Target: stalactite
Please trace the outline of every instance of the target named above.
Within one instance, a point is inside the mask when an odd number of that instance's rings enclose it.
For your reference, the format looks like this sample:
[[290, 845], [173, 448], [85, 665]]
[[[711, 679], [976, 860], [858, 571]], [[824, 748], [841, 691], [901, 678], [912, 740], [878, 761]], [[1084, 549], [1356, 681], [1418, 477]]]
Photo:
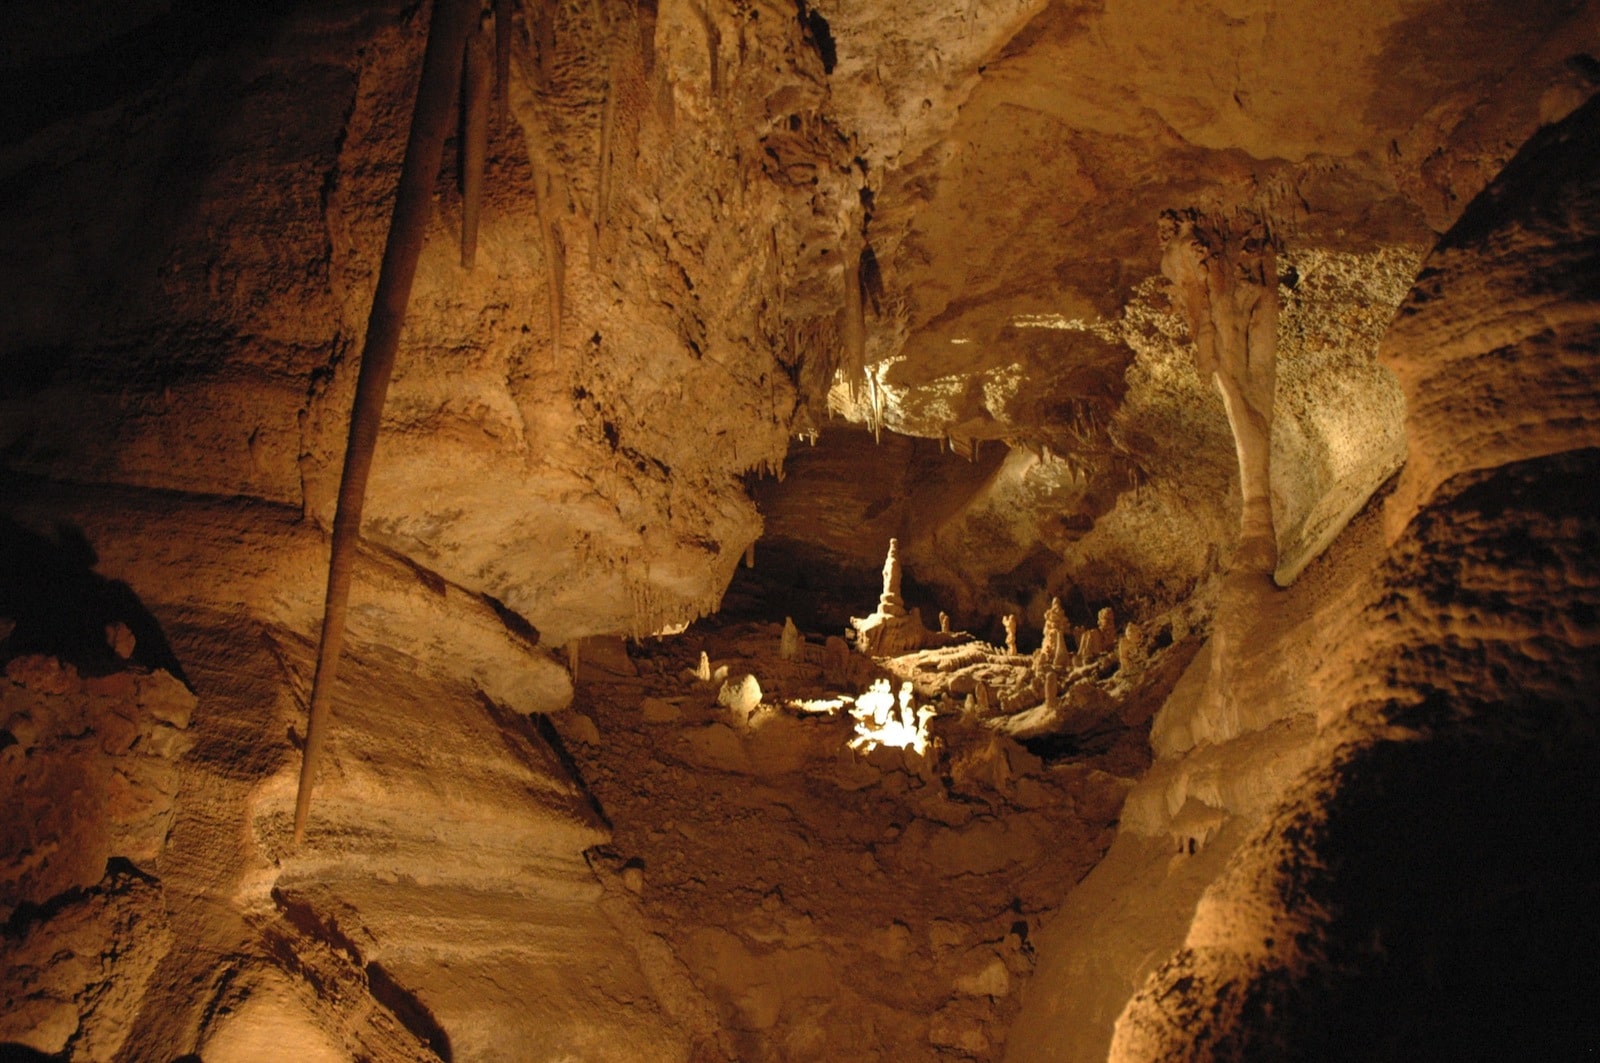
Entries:
[[606, 14], [604, 0], [598, 0], [596, 9], [603, 40], [605, 72], [595, 195], [593, 210], [590, 252], [591, 268], [598, 273], [601, 243], [603, 239], [610, 204], [614, 163], [614, 145], [620, 89], [620, 50], [609, 19]]
[[333, 527], [326, 600], [296, 803], [294, 843], [303, 841], [311, 795], [330, 723], [332, 696], [344, 634], [349, 592], [367, 484], [382, 411], [430, 213], [466, 44], [478, 11], [478, 0], [438, 0], [432, 15], [412, 123], [361, 360]]
[[842, 330], [843, 357], [841, 366], [847, 380], [858, 381], [866, 370], [866, 329], [860, 270], [860, 248], [857, 238], [851, 237], [842, 242], [841, 251], [843, 262], [843, 308], [844, 318]]
[[535, 0], [532, 22], [532, 33], [535, 44], [535, 53], [540, 89], [546, 92], [550, 90], [554, 64], [556, 3], [552, 0]]
[[469, 271], [474, 267], [482, 203], [484, 179], [487, 160], [491, 74], [490, 42], [486, 23], [480, 20], [478, 31], [470, 35], [465, 50], [462, 74], [461, 102], [462, 120], [461, 154], [462, 188], [461, 266]]
[[547, 271], [547, 284], [552, 365], [560, 360], [565, 263], [564, 250], [559, 230], [555, 225], [549, 172], [540, 170], [536, 161], [536, 170], [533, 182], [535, 193], [535, 208], [541, 234]]
[[498, 119], [503, 123], [509, 119], [509, 84], [512, 37], [512, 19], [515, 0], [494, 0], [495, 48], [495, 100]]
[[604, 234], [611, 196], [614, 142], [618, 104], [617, 72], [614, 47], [607, 46], [609, 53], [605, 95], [602, 111], [597, 183], [594, 208], [594, 259], [598, 260], [599, 246]]

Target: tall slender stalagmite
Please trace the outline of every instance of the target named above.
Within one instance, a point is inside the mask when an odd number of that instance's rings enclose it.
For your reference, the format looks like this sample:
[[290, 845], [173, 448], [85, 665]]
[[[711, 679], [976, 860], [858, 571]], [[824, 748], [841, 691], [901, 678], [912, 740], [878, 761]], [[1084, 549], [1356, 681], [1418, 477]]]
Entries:
[[474, 268], [487, 158], [492, 60], [487, 22], [480, 21], [479, 29], [469, 36], [465, 49], [462, 77], [462, 176], [463, 210], [461, 234], [461, 265], [468, 270]]
[[366, 487], [382, 411], [430, 213], [435, 182], [441, 166], [444, 142], [451, 124], [464, 50], [479, 9], [479, 0], [435, 0], [415, 107], [393, 213], [363, 348], [334, 522], [325, 608], [296, 803], [294, 837], [297, 844], [303, 839], [312, 789], [326, 739]]

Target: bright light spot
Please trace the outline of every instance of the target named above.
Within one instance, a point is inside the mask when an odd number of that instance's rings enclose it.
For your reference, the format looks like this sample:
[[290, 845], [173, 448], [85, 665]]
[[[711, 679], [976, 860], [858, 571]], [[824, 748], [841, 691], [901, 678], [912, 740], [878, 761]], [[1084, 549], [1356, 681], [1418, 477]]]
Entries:
[[963, 345], [973, 342], [970, 338], [953, 338], [948, 341], [952, 344]]
[[787, 706], [794, 710], [806, 713], [834, 715], [843, 707], [848, 699], [844, 697], [823, 699], [791, 699], [786, 702]]
[[681, 622], [668, 624], [652, 632], [651, 637], [659, 638], [678, 635], [684, 632], [692, 621], [686, 620]]
[[1079, 331], [1087, 331], [1088, 325], [1080, 319], [1069, 319], [1059, 314], [1020, 314], [1013, 317], [1011, 323], [1014, 328], [1044, 328]]
[[1061, 314], [1049, 313], [1014, 315], [1010, 323], [1014, 328], [1040, 328], [1091, 333], [1109, 342], [1116, 342], [1121, 336], [1121, 332], [1119, 322], [1102, 319], [1091, 321], [1080, 318], [1069, 318]]
[[880, 745], [898, 748], [911, 748], [920, 755], [926, 755], [928, 743], [927, 724], [935, 714], [935, 709], [925, 706], [917, 709], [913, 704], [911, 683], [902, 684], [896, 713], [896, 699], [886, 678], [875, 681], [870, 690], [858, 698], [850, 711], [856, 722], [856, 735], [849, 743], [850, 749], [868, 752]]

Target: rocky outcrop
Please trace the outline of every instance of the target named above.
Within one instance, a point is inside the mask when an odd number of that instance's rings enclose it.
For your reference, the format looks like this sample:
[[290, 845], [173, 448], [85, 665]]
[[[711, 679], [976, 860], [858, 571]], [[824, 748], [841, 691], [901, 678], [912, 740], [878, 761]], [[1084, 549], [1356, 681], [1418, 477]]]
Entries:
[[[652, 1002], [673, 984], [644, 978], [631, 946], [600, 906], [601, 888], [584, 857], [609, 831], [543, 728], [523, 715], [565, 707], [572, 685], [526, 624], [494, 603], [393, 557], [368, 551], [355, 564], [351, 636], [316, 807], [303, 847], [291, 845], [295, 781], [314, 657], [321, 537], [280, 507], [12, 483], [14, 513], [54, 534], [13, 527], [0, 600], [20, 608], [4, 649], [35, 649], [76, 616], [94, 639], [81, 668], [32, 651], [10, 659], [4, 691], [8, 788], [34, 815], [7, 825], [5, 905], [16, 907], [5, 937], [7, 1040], [84, 1059], [171, 1058], [201, 1049], [208, 1058], [248, 1060], [285, 1036], [313, 1058], [427, 1059], [686, 1058], [688, 1039]], [[179, 661], [189, 688], [144, 662]], [[44, 587], [106, 589], [41, 596]], [[636, 1001], [624, 1018], [614, 1010], [618, 997]]]
[[[453, 151], [440, 177], [374, 463], [364, 536], [521, 613], [555, 645], [594, 632], [646, 633], [710, 610], [761, 522], [743, 492], [742, 473], [780, 464], [810, 377], [831, 373], [842, 279], [832, 248], [847, 212], [860, 211], [848, 146], [829, 120], [822, 62], [793, 17], [749, 18], [669, 2], [643, 15], [623, 4], [530, 10], [517, 24], [507, 121], [493, 123], [476, 268], [461, 270]], [[0, 338], [14, 366], [0, 413], [8, 466], [80, 481], [129, 484], [293, 505], [324, 527], [330, 521], [357, 367], [411, 103], [427, 10], [389, 6], [358, 12], [266, 12], [219, 27], [199, 8], [169, 16], [171, 32], [211, 41], [212, 50], [177, 55], [157, 90], [113, 85], [106, 109], [59, 113], [47, 132], [6, 149], [17, 179], [4, 216], [23, 245], [58, 249], [42, 267], [4, 266], [0, 287], [29, 313], [8, 318]], [[102, 125], [120, 121], [126, 132], [102, 138]]]
[[[1040, 966], [1007, 1058], [1155, 1059], [1339, 1058], [1357, 1038], [1373, 1058], [1577, 1053], [1596, 1036], [1577, 1000], [1595, 985], [1581, 824], [1593, 821], [1600, 799], [1586, 764], [1595, 756], [1595, 520], [1573, 486], [1594, 475], [1593, 391], [1559, 385], [1594, 357], [1594, 177], [1585, 161], [1600, 141], [1600, 101], [1536, 136], [1467, 210], [1426, 264], [1385, 347], [1385, 358], [1412, 387], [1414, 459], [1382, 514], [1397, 534], [1390, 553], [1367, 579], [1356, 575], [1385, 549], [1376, 513], [1335, 554], [1354, 555], [1354, 570], [1284, 596], [1275, 638], [1245, 654], [1260, 713], [1219, 722], [1194, 716], [1182, 684], [1156, 722], [1157, 763], [1124, 807], [1122, 832], [1105, 862], [1075, 892], [1042, 941]], [[1544, 412], [1536, 428], [1519, 432], [1527, 408]], [[1474, 417], [1439, 416], [1469, 404]]]

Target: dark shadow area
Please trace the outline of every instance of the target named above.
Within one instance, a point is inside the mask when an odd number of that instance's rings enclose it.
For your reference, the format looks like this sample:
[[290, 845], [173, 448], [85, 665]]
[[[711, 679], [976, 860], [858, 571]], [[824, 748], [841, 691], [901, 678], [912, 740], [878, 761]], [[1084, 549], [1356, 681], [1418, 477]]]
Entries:
[[[882, 585], [881, 567], [863, 565], [813, 545], [789, 540], [762, 540], [757, 546], [757, 565], [753, 568], [738, 566], [726, 592], [718, 616], [731, 621], [781, 621], [790, 616], [803, 632], [840, 634], [848, 627], [851, 616], [866, 617], [876, 608]], [[903, 593], [911, 603], [926, 601], [908, 579], [903, 584]]]
[[[1330, 913], [1317, 940], [1300, 943], [1315, 961], [1304, 975], [1275, 970], [1242, 985], [1240, 1028], [1224, 1037], [1215, 1059], [1347, 1060], [1354, 1044], [1365, 1061], [1589, 1060], [1600, 1051], [1600, 864], [1593, 853], [1600, 820], [1600, 659], [1594, 650], [1600, 582], [1600, 533], [1589, 486], [1600, 476], [1600, 450], [1588, 448], [1457, 477], [1443, 485], [1396, 552], [1414, 551], [1412, 593], [1426, 615], [1446, 619], [1447, 638], [1402, 643], [1374, 668], [1393, 668], [1406, 695], [1360, 709], [1396, 732], [1368, 744], [1347, 748], [1325, 776], [1325, 812], [1298, 816], [1279, 831], [1294, 850], [1279, 891], [1289, 911]], [[1453, 617], [1483, 618], [1464, 628]]]
[[567, 779], [577, 787], [594, 814], [607, 830], [613, 829], [613, 824], [597, 796], [590, 788], [578, 763], [567, 748], [556, 728], [546, 715], [537, 712], [523, 718], [500, 708], [480, 692], [480, 697], [493, 715], [504, 721], [515, 720], [518, 726], [525, 728], [524, 737], [532, 743], [542, 742], [559, 764]]
[[123, 624], [135, 639], [131, 661], [145, 669], [165, 669], [187, 685], [187, 678], [159, 624], [126, 584], [105, 578], [93, 571], [98, 557], [80, 530], [60, 523], [52, 536], [36, 532], [6, 517], [0, 517], [0, 617], [15, 621], [15, 629], [0, 644], [0, 667], [14, 658], [30, 654], [46, 654], [72, 664], [84, 676], [97, 676], [119, 671], [127, 665], [113, 650], [107, 635], [108, 625]]
[[[177, 0], [168, 12], [76, 54], [49, 56], [0, 70], [0, 144], [13, 144], [61, 120], [104, 108], [135, 94], [164, 86], [187, 71], [203, 55], [242, 43], [270, 39], [281, 19], [300, 4], [301, 0], [262, 0], [256, 4], [237, 0]], [[72, 37], [71, 27], [62, 25], [62, 38]]]
[[369, 988], [373, 997], [396, 1016], [399, 1021], [445, 1063], [451, 1063], [453, 1055], [449, 1037], [426, 1007], [412, 994], [398, 985], [377, 962], [366, 965]]
[[[992, 446], [974, 463], [946, 451], [937, 440], [908, 437], [885, 431], [878, 436], [861, 426], [831, 425], [813, 445], [796, 444], [785, 459], [786, 477], [752, 479], [747, 488], [763, 517], [765, 531], [755, 546], [755, 568], [737, 568], [724, 599], [721, 615], [736, 620], [780, 621], [790, 615], [804, 632], [842, 633], [852, 616], [865, 617], [877, 606], [888, 540], [897, 538], [904, 565], [902, 593], [908, 607], [921, 609], [925, 624], [937, 629], [942, 596], [917, 575], [915, 545], [970, 502], [992, 478], [1007, 452], [1003, 446]], [[967, 617], [952, 616], [957, 628], [972, 622]]]
[[154, 885], [159, 882], [155, 877], [141, 870], [125, 857], [112, 857], [107, 862], [104, 877], [92, 886], [71, 888], [39, 904], [24, 900], [16, 906], [4, 924], [0, 924], [0, 939], [21, 939], [35, 926], [48, 921], [92, 895], [120, 893], [139, 883]]
[[1512, 743], [1482, 734], [1424, 743], [1392, 743], [1365, 750], [1349, 761], [1318, 850], [1329, 862], [1327, 881], [1307, 884], [1309, 895], [1338, 912], [1315, 973], [1280, 996], [1271, 981], [1256, 983], [1244, 1020], [1267, 1035], [1234, 1058], [1348, 1059], [1347, 1046], [1359, 1044], [1368, 1060], [1580, 1060], [1600, 1049], [1600, 863], [1592, 858], [1600, 804], [1594, 766], [1600, 758], [1594, 743], [1565, 744], [1555, 731]]
[[25, 1045], [12, 1042], [0, 1043], [0, 1063], [51, 1063], [64, 1057], [48, 1055]]

